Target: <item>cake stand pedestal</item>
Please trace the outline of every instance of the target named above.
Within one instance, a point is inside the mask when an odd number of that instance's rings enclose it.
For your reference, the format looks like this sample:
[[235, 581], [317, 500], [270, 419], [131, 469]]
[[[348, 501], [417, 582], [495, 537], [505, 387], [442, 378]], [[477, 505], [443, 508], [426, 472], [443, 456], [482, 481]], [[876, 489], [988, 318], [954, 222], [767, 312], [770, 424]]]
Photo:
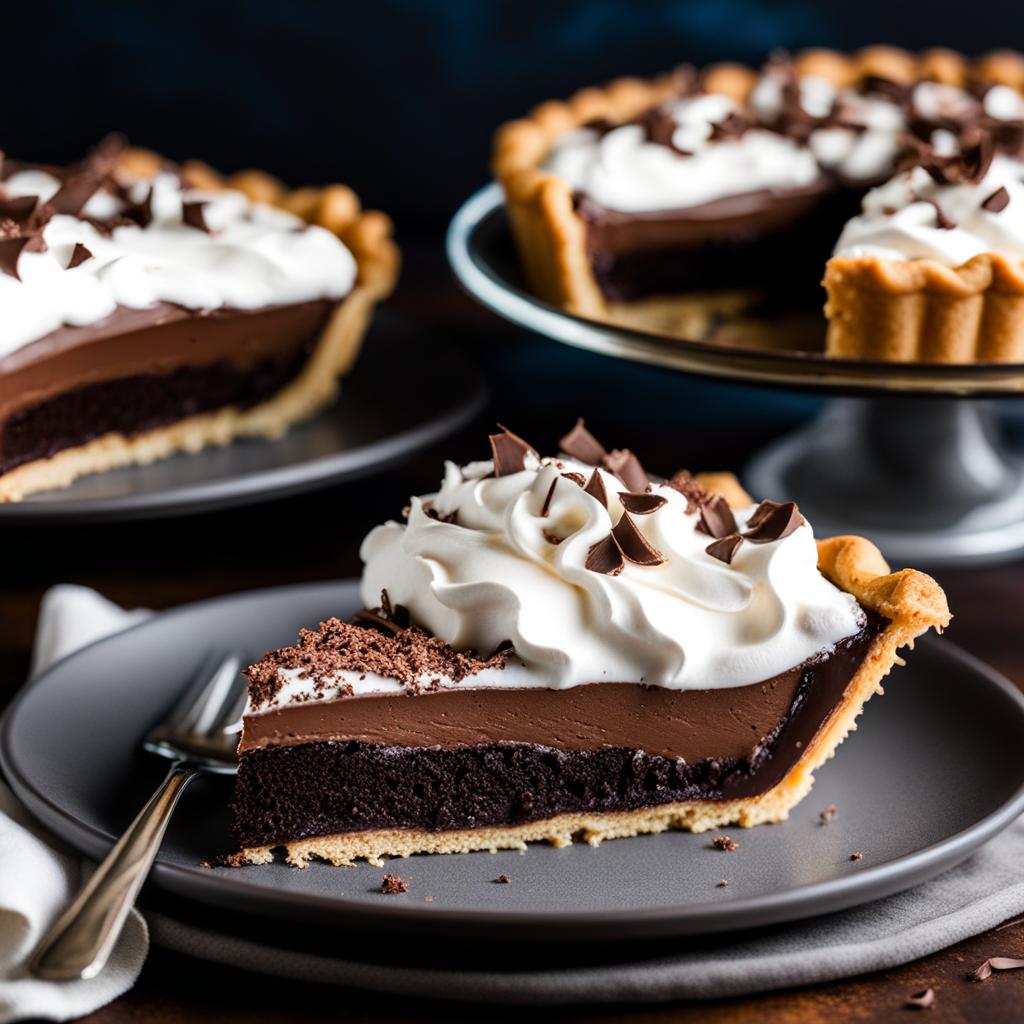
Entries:
[[894, 565], [976, 564], [1006, 560], [1024, 552], [1024, 464], [1000, 435], [989, 399], [1024, 394], [1024, 365], [888, 363], [828, 358], [818, 352], [682, 339], [571, 315], [528, 294], [522, 283], [499, 187], [492, 184], [470, 197], [453, 219], [447, 237], [448, 258], [458, 280], [476, 300], [514, 323], [565, 344], [690, 374], [836, 396], [814, 422], [773, 444], [756, 456], [741, 476], [753, 496], [797, 501], [821, 536], [855, 532], [870, 537]]
[[1024, 462], [1010, 451], [1000, 433], [991, 403], [952, 399], [901, 397], [833, 399], [813, 422], [769, 446], [750, 462], [742, 478], [754, 496], [796, 500], [821, 537], [844, 532], [861, 533], [873, 539], [893, 563], [937, 565], [999, 561], [1024, 551]]

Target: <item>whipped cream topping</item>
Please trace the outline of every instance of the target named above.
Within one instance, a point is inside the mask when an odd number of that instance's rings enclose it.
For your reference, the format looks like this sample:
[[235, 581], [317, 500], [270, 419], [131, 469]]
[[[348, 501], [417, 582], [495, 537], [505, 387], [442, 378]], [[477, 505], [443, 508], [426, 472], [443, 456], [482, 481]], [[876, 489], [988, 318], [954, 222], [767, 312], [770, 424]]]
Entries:
[[1024, 98], [1009, 86], [991, 85], [980, 97], [956, 86], [921, 80], [911, 88], [870, 80], [840, 89], [819, 75], [800, 75], [786, 60], [769, 61], [743, 106], [724, 95], [703, 92], [673, 100], [630, 123], [611, 128], [606, 125], [580, 128], [557, 138], [544, 167], [565, 180], [575, 191], [611, 211], [640, 214], [693, 208], [717, 200], [767, 190], [791, 190], [827, 184], [832, 176], [851, 185], [870, 185], [891, 176], [913, 137], [930, 141], [941, 155], [959, 151], [959, 132], [984, 127], [987, 132], [1024, 127]]
[[[790, 669], [858, 631], [864, 616], [854, 598], [836, 588], [819, 573], [813, 532], [806, 522], [781, 539], [766, 543], [742, 542], [729, 565], [706, 553], [712, 538], [697, 529], [699, 514], [683, 494], [668, 484], [652, 483], [648, 494], [665, 501], [650, 514], [631, 514], [636, 527], [664, 559], [657, 566], [626, 562], [618, 576], [587, 568], [588, 557], [625, 513], [618, 493], [628, 490], [618, 477], [604, 469], [597, 470], [607, 496], [607, 506], [564, 473], [589, 478], [595, 467], [564, 457], [528, 459], [524, 469], [495, 478], [491, 461], [459, 467], [449, 462], [438, 494], [412, 498], [407, 523], [390, 522], [372, 530], [361, 547], [365, 566], [360, 596], [369, 607], [377, 604], [384, 589], [392, 602], [407, 608], [413, 622], [454, 647], [487, 653], [510, 641], [515, 654], [502, 669], [481, 672], [458, 685], [563, 688], [599, 682], [637, 682], [675, 689], [704, 689], [749, 685]], [[355, 693], [399, 691], [397, 682], [345, 672], [336, 680], [339, 690], [349, 683]], [[298, 699], [311, 686], [299, 670], [287, 676], [278, 700]], [[735, 513], [741, 531], [755, 509]]]
[[[353, 255], [335, 235], [275, 208], [250, 202], [242, 193], [229, 190], [210, 192], [182, 188], [176, 175], [162, 172], [152, 180], [132, 184], [128, 196], [132, 203], [144, 203], [151, 189], [152, 218], [147, 225], [125, 224], [103, 232], [86, 218], [105, 220], [119, 215], [127, 204], [108, 192], [95, 192], [77, 216], [54, 215], [41, 231], [46, 251], [23, 250], [17, 260], [17, 276], [0, 272], [0, 358], [64, 325], [80, 326], [99, 322], [120, 306], [144, 310], [164, 301], [202, 312], [226, 307], [244, 310], [323, 299], [341, 299], [351, 290], [357, 273]], [[44, 203], [61, 187], [57, 178], [41, 170], [23, 170], [0, 182], [0, 200], [35, 195]], [[199, 202], [208, 232], [184, 222], [182, 206]], [[77, 244], [85, 247], [92, 256], [69, 269]]]
[[983, 252], [997, 252], [1013, 258], [1024, 258], [1024, 163], [997, 154], [984, 176], [975, 183], [937, 183], [923, 167], [916, 167], [869, 191], [862, 201], [862, 213], [847, 223], [835, 247], [835, 255], [849, 258], [873, 257], [897, 260], [930, 259], [954, 267]]
[[[679, 122], [672, 140], [684, 153], [648, 140], [643, 126], [629, 123], [604, 134], [586, 127], [566, 134], [558, 140], [544, 167], [568, 182], [574, 191], [584, 194], [608, 209], [632, 213], [691, 208], [727, 197], [769, 189], [798, 188], [813, 185], [821, 179], [821, 171], [813, 154], [790, 138], [776, 132], [753, 128], [734, 139], [711, 142], [713, 126], [726, 116], [727, 97], [702, 97], [669, 103], [666, 108]], [[726, 103], [700, 103], [712, 99]]]

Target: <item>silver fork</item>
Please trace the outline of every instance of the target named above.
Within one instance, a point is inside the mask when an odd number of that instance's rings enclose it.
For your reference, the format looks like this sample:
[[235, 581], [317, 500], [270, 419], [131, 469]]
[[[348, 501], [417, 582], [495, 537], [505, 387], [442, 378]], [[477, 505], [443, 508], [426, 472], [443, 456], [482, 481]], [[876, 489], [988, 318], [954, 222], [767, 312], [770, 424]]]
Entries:
[[56, 980], [94, 977], [103, 967], [113, 949], [158, 850], [175, 806], [187, 785], [204, 771], [230, 775], [237, 771], [236, 746], [246, 694], [240, 659], [233, 655], [209, 662], [166, 717], [144, 738], [143, 749], [173, 761], [168, 775], [90, 878], [78, 896], [36, 948], [28, 969], [39, 977]]

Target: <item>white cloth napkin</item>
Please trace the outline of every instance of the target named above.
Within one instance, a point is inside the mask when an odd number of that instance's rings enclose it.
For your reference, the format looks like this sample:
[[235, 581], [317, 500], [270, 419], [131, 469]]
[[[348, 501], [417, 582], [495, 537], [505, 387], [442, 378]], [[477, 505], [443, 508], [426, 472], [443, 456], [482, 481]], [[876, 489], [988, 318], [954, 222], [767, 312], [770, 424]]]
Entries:
[[[79, 890], [89, 874], [78, 854], [71, 854], [29, 816], [0, 781], [0, 1024], [29, 1019], [70, 1020], [90, 1013], [126, 992], [138, 979], [150, 943], [146, 924], [139, 912], [133, 911], [110, 960], [97, 977], [86, 981], [46, 982], [29, 976], [25, 965], [36, 945]], [[43, 599], [32, 661], [32, 677], [72, 651], [127, 627], [150, 613], [124, 610], [93, 591], [80, 586], [62, 585], [50, 589]]]

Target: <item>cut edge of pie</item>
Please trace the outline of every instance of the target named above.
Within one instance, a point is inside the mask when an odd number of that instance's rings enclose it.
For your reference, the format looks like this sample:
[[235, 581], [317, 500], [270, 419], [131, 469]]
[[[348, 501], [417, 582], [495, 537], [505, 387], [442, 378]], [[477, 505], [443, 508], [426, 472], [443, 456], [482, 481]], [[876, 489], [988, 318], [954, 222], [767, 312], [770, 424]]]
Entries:
[[[246, 410], [228, 407], [183, 418], [171, 423], [132, 434], [110, 433], [14, 468], [0, 476], [0, 502], [13, 502], [38, 492], [64, 488], [80, 477], [135, 465], [144, 465], [182, 452], [195, 453], [207, 447], [222, 446], [243, 437], [279, 438], [293, 425], [314, 415], [338, 394], [340, 378], [349, 371], [357, 358], [375, 306], [390, 294], [397, 280], [401, 256], [393, 238], [393, 223], [384, 212], [363, 209], [356, 194], [344, 184], [290, 189], [266, 172], [249, 170], [225, 177], [197, 160], [182, 164], [182, 177], [190, 187], [208, 190], [237, 189], [253, 201], [278, 207], [332, 232], [348, 247], [357, 263], [357, 279], [351, 291], [339, 302], [298, 375], [270, 398]], [[164, 164], [163, 158], [149, 150], [129, 146], [118, 156], [118, 164], [126, 172], [143, 180], [156, 174]]]
[[[628, 302], [606, 300], [593, 273], [586, 246], [587, 223], [575, 212], [570, 184], [541, 166], [557, 137], [598, 118], [622, 123], [673, 97], [677, 87], [673, 74], [646, 80], [622, 77], [603, 87], [584, 88], [566, 100], [541, 103], [524, 118], [506, 123], [495, 134], [491, 170], [504, 191], [509, 222], [528, 287], [540, 298], [575, 315], [661, 333], [700, 337], [719, 318], [758, 300], [757, 292], [688, 293]], [[1024, 360], [1024, 264], [988, 252], [952, 269], [932, 261], [833, 258], [826, 263], [827, 356], [852, 358], [954, 362]], [[824, 49], [807, 50], [792, 58], [797, 74], [821, 76], [839, 88], [868, 74], [904, 83], [926, 79], [960, 86], [970, 77], [1024, 91], [1024, 56], [1014, 51], [996, 51], [974, 60], [947, 49], [932, 49], [919, 54], [889, 46], [872, 46], [850, 54]], [[722, 63], [703, 70], [705, 88], [743, 102], [756, 82], [758, 71], [740, 64]], [[905, 281], [897, 290], [890, 282]]]
[[[340, 866], [351, 866], [361, 859], [380, 867], [385, 857], [405, 857], [420, 853], [455, 853], [526, 848], [527, 842], [545, 840], [559, 848], [581, 839], [595, 846], [603, 840], [682, 829], [697, 833], [730, 825], [747, 827], [786, 820], [791, 809], [806, 796], [814, 783], [814, 772], [830, 759], [846, 736], [856, 729], [856, 720], [871, 695], [883, 693], [882, 682], [894, 666], [903, 664], [897, 652], [931, 628], [941, 632], [952, 619], [944, 592], [932, 577], [911, 568], [893, 572], [872, 542], [857, 536], [840, 536], [817, 541], [819, 570], [836, 586], [854, 596], [863, 608], [888, 620], [844, 690], [843, 696], [799, 759], [779, 783], [757, 796], [723, 801], [699, 800], [663, 804], [634, 810], [561, 814], [517, 825], [434, 831], [418, 829], [377, 829], [304, 838], [270, 845], [243, 847], [237, 860], [252, 864], [270, 863], [276, 850], [284, 849], [288, 864], [304, 868], [315, 858]], [[720, 494], [735, 508], [747, 507], [753, 502], [731, 473], [698, 474], [697, 481]]]

